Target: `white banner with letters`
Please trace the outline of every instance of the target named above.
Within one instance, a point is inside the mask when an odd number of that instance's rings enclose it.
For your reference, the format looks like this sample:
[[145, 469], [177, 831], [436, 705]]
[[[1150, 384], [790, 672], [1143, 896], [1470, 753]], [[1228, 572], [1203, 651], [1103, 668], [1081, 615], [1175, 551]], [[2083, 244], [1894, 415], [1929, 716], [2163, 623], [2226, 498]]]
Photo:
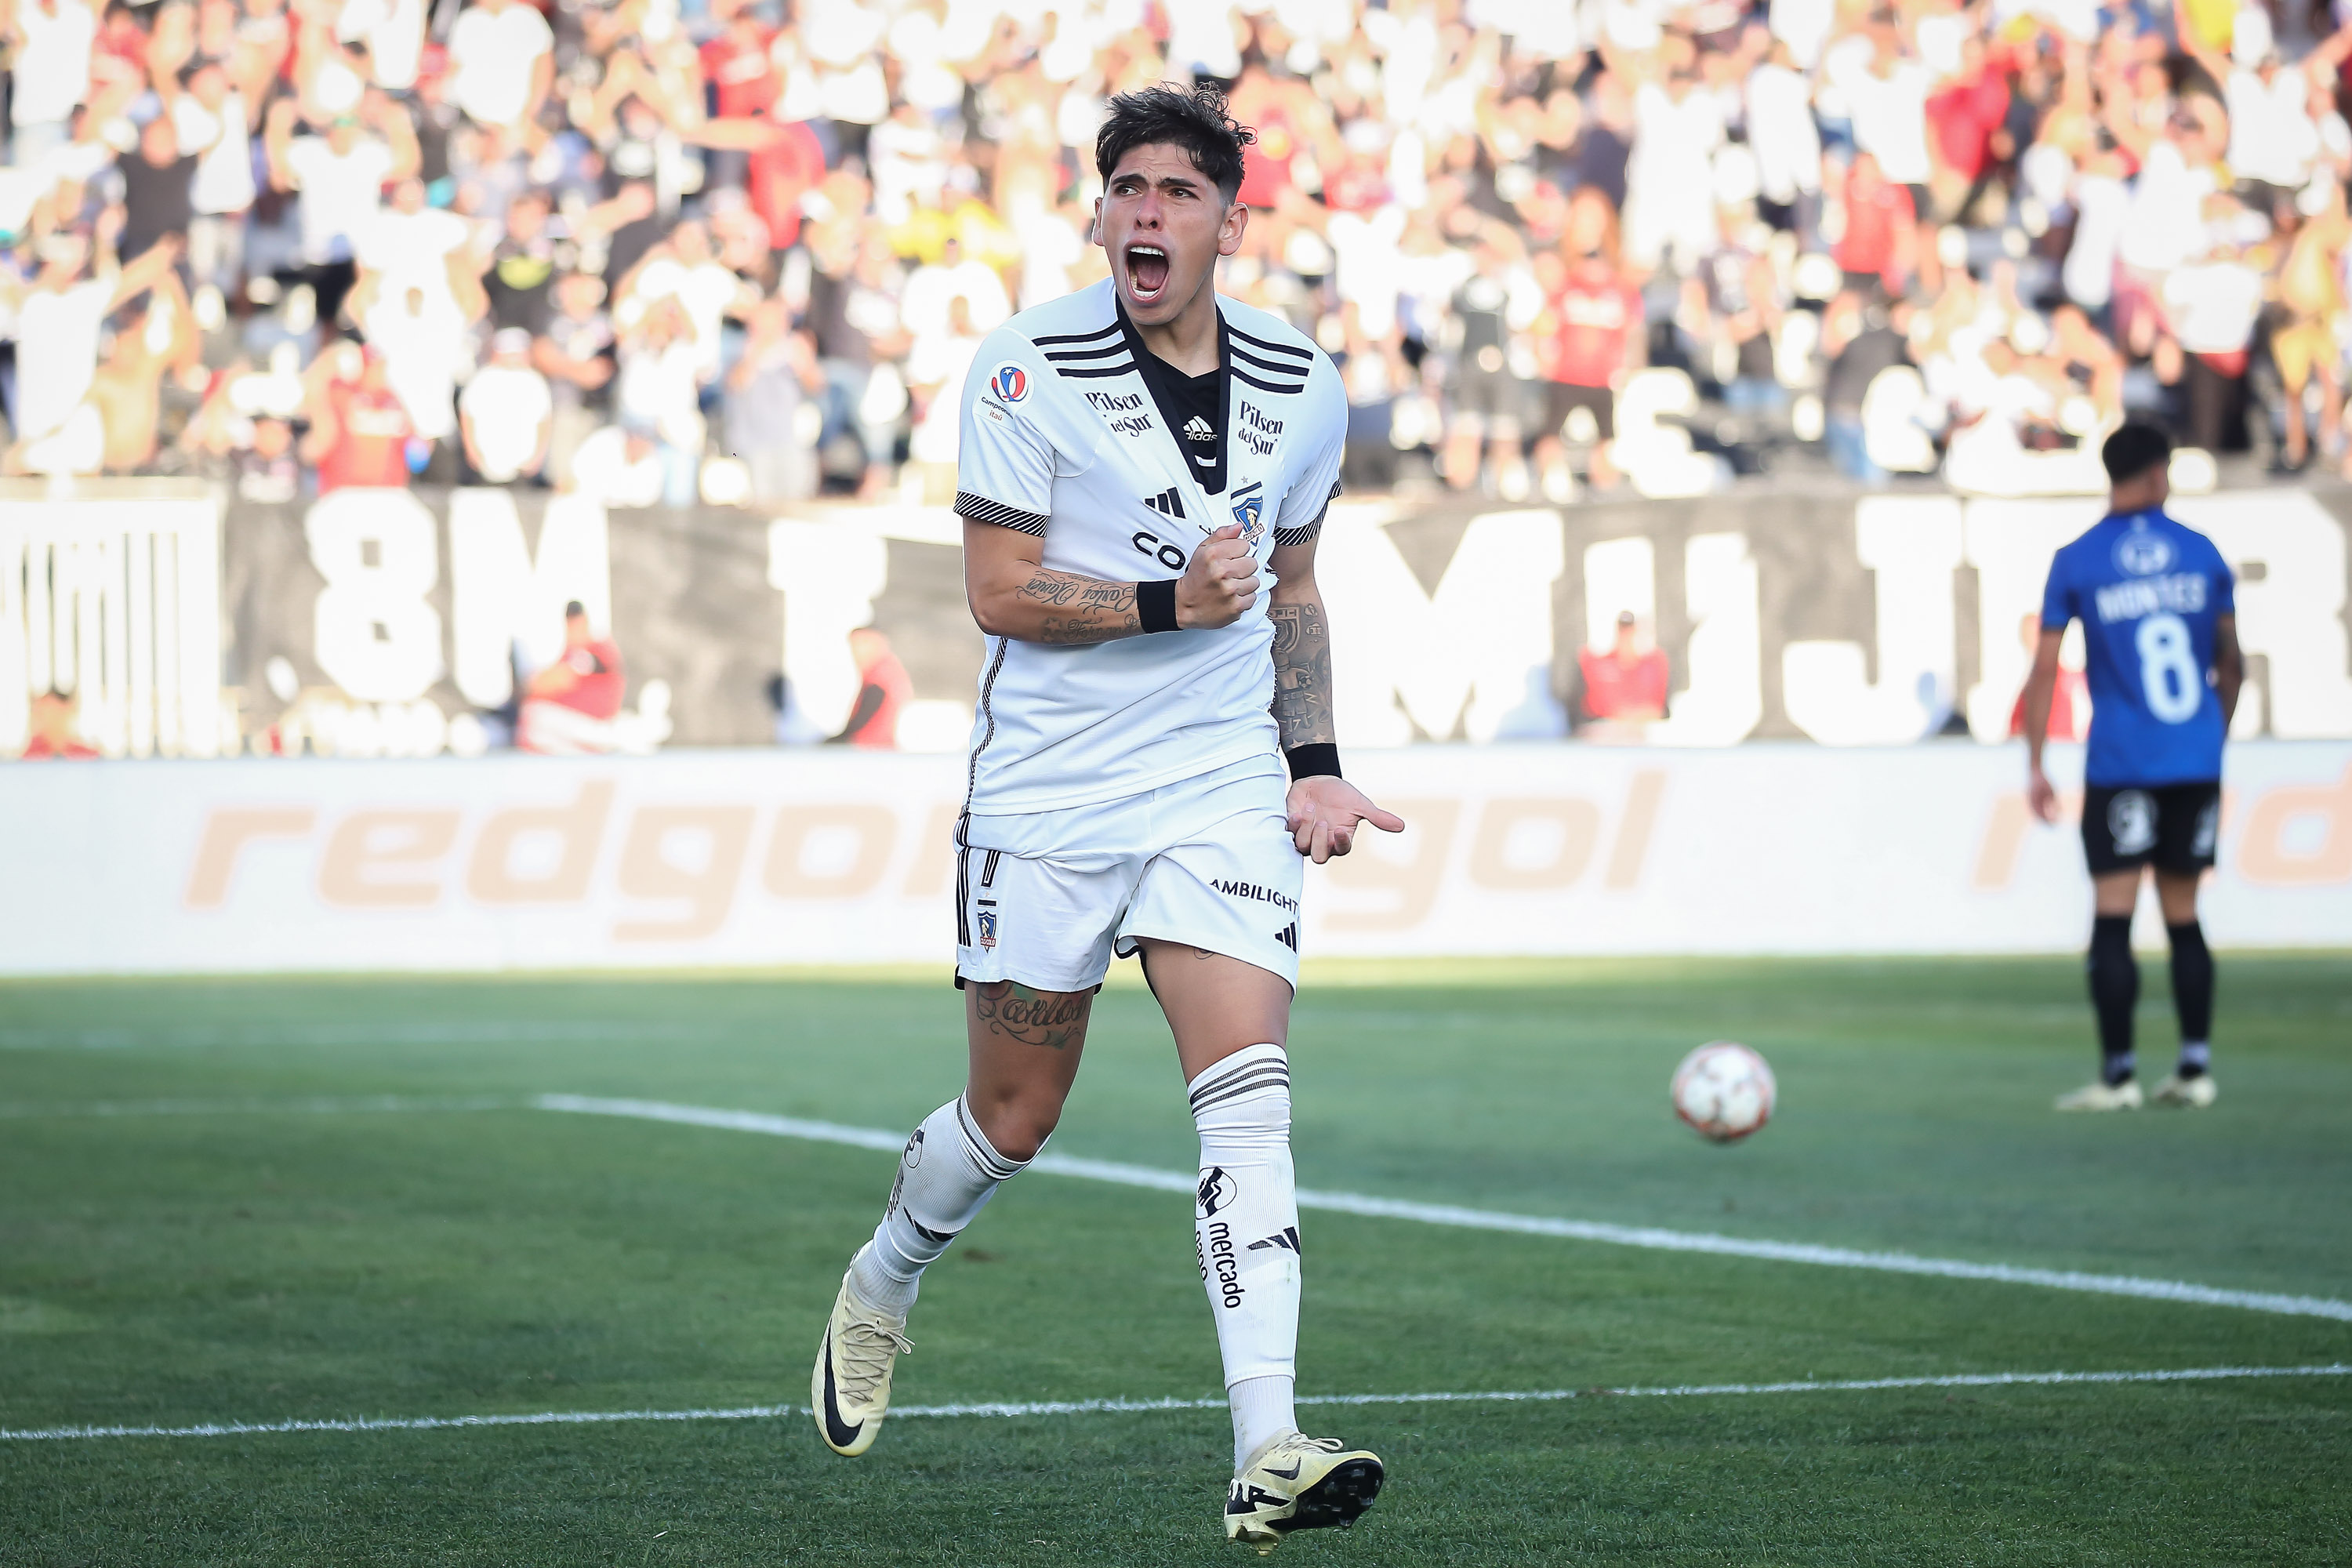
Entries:
[[[952, 954], [950, 829], [964, 782], [961, 757], [824, 751], [687, 751], [644, 758], [24, 764], [0, 771], [0, 858], [15, 895], [0, 906], [0, 972], [14, 973], [532, 969], [946, 962]], [[1370, 833], [1357, 855], [1310, 877], [1302, 932], [1306, 956], [2068, 952], [2085, 941], [2090, 894], [2074, 831], [2035, 824], [2024, 810], [2021, 750], [1948, 742], [1878, 750], [1764, 743], [1720, 752], [1550, 745], [1425, 747], [1349, 752], [1350, 773], [1412, 824], [1398, 839]], [[2352, 743], [2261, 742], [2234, 745], [2228, 755], [2221, 860], [2205, 908], [2209, 932], [2223, 947], [2352, 946]], [[2053, 773], [2063, 786], [2080, 752], [2057, 748]]]

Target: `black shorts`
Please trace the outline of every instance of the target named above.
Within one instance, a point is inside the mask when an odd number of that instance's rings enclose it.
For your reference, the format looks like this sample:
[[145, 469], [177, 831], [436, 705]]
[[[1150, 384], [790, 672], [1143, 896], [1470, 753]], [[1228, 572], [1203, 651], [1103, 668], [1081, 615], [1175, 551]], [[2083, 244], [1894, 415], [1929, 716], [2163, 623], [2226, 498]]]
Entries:
[[2219, 783], [2193, 783], [2157, 786], [2088, 786], [2084, 793], [2082, 830], [2088, 868], [2095, 876], [2152, 865], [2160, 871], [2192, 875], [2215, 865], [2220, 795]]
[[1591, 412], [1596, 423], [1598, 441], [1613, 440], [1613, 393], [1609, 387], [1592, 387], [1553, 382], [1546, 384], [1545, 434], [1558, 437], [1573, 409], [1583, 408]]

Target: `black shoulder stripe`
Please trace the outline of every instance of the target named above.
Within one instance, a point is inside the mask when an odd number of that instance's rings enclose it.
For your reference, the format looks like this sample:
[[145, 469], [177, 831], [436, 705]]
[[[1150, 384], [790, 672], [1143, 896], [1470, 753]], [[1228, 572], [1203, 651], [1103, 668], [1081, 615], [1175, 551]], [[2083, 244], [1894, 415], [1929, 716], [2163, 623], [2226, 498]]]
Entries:
[[1287, 361], [1269, 359], [1235, 345], [1231, 350], [1233, 359], [1284, 377], [1295, 377], [1308, 374], [1308, 368]]
[[957, 514], [971, 521], [1003, 527], [1040, 538], [1045, 535], [1048, 520], [1045, 515], [1027, 512], [970, 492], [959, 491], [953, 508]]
[[1292, 357], [1311, 363], [1315, 351], [1257, 338], [1227, 322], [1228, 330], [1232, 337], [1260, 349]]
[[1335, 481], [1322, 507], [1311, 521], [1296, 529], [1276, 528], [1274, 540], [1277, 545], [1295, 545], [1306, 542], [1318, 536], [1327, 517], [1330, 501], [1339, 496], [1342, 488], [1339, 482]]
[[1115, 320], [1111, 324], [1095, 332], [1081, 334], [1061, 334], [1039, 336], [1031, 341], [1038, 346], [1059, 344], [1090, 342], [1118, 334], [1120, 329]]
[[1097, 347], [1048, 352], [1043, 356], [1049, 362], [1074, 361], [1103, 357], [1124, 353], [1127, 345], [1120, 342], [1112, 342]]
[[1265, 392], [1282, 395], [1295, 395], [1302, 393], [1305, 389], [1304, 382], [1294, 384], [1279, 384], [1261, 380], [1249, 374], [1236, 365], [1229, 367], [1229, 373], [1234, 379]]
[[1092, 378], [1118, 376], [1135, 373], [1138, 367], [1131, 358], [1122, 363], [1107, 366], [1085, 367], [1059, 364], [1054, 366], [1058, 374], [1066, 377]]

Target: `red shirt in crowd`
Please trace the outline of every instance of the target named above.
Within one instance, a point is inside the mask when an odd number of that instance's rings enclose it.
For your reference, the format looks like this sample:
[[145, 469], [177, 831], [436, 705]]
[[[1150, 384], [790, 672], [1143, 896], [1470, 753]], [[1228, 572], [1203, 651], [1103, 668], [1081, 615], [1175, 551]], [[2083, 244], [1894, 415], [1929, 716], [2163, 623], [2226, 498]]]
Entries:
[[1548, 378], [1555, 382], [1591, 388], [1607, 388], [1624, 365], [1630, 335], [1641, 327], [1643, 312], [1641, 294], [1608, 262], [1594, 256], [1577, 263], [1552, 305], [1557, 326], [1551, 341]]
[[911, 680], [903, 665], [885, 645], [866, 652], [866, 661], [860, 671], [861, 688], [857, 707], [862, 711], [874, 694], [878, 695], [878, 702], [861, 724], [845, 737], [851, 745], [887, 750], [896, 747], [896, 727], [901, 711], [913, 696]]
[[1877, 275], [1893, 286], [1896, 281], [1897, 239], [1913, 227], [1916, 214], [1908, 187], [1877, 179], [1867, 189], [1849, 172], [1844, 193], [1844, 230], [1832, 253], [1841, 270], [1854, 276]]
[[779, 89], [770, 47], [774, 34], [764, 26], [730, 31], [703, 44], [699, 51], [702, 72], [715, 92], [717, 118], [740, 118], [767, 113], [778, 99]]
[[1613, 650], [1596, 653], [1588, 648], [1580, 652], [1580, 668], [1584, 680], [1586, 710], [1595, 719], [1611, 719], [1635, 713], [1646, 716], [1664, 713], [1669, 677], [1668, 662], [1664, 650], [1652, 648], [1629, 662], [1621, 659]]
[[1987, 68], [1969, 83], [1957, 85], [1927, 99], [1927, 120], [1945, 163], [1957, 174], [1973, 182], [1980, 174], [1990, 158], [1991, 137], [2005, 123], [2011, 93], [2004, 75]]
[[798, 122], [779, 122], [776, 129], [782, 133], [776, 141], [750, 153], [748, 173], [749, 198], [754, 213], [767, 225], [772, 247], [781, 251], [795, 244], [802, 218], [800, 203], [805, 193], [825, 178], [825, 163], [822, 145], [807, 125]]
[[79, 740], [68, 738], [61, 742], [53, 742], [47, 736], [36, 734], [27, 742], [19, 754], [22, 760], [49, 759], [89, 760], [99, 758], [100, 754], [98, 750]]
[[621, 655], [612, 640], [599, 638], [567, 649], [558, 661], [571, 668], [578, 679], [566, 689], [543, 699], [572, 709], [593, 719], [610, 720], [619, 713], [623, 701], [625, 679]]
[[1285, 108], [1271, 106], [1255, 125], [1256, 143], [1245, 150], [1244, 174], [1237, 199], [1256, 209], [1272, 209], [1295, 183], [1292, 162], [1303, 148]]
[[[2077, 705], [2087, 704], [2088, 699], [2084, 672], [2062, 666], [2057, 672], [2046, 734], [2049, 739], [2062, 741], [2075, 740], [2086, 732], [2087, 725], [2078, 726], [2076, 720]], [[2023, 736], [2025, 693], [2021, 689], [2012, 708], [2008, 731], [2011, 739]]]
[[320, 495], [346, 487], [406, 487], [410, 478], [405, 448], [415, 428], [396, 395], [387, 388], [370, 389], [349, 382], [331, 384], [326, 395], [338, 426], [338, 436], [318, 465]]

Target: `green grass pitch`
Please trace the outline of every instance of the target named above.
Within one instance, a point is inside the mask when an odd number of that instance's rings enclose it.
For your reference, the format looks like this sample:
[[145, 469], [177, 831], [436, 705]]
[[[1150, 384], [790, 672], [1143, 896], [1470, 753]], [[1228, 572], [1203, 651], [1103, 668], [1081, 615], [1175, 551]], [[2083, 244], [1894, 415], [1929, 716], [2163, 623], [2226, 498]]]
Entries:
[[[878, 1215], [892, 1161], [859, 1148], [523, 1108], [536, 1093], [633, 1096], [903, 1131], [958, 1087], [962, 1050], [955, 994], [932, 976], [116, 982], [0, 985], [0, 1428], [796, 1405], [841, 1268]], [[2223, 958], [2215, 1110], [2074, 1119], [2047, 1106], [2090, 1070], [2089, 1021], [2074, 961], [1311, 966], [1294, 1025], [1297, 1167], [1306, 1186], [1547, 1215], [2352, 1300], [2352, 958]], [[2312, 1563], [2352, 1562], [2352, 1376], [2168, 1384], [1896, 1390], [1322, 1409], [1309, 1422], [1382, 1452], [1391, 1485], [1360, 1528], [1293, 1540], [1276, 1559], [1300, 1563]], [[803, 1418], [0, 1443], [0, 1563], [14, 1564], [1232, 1563], [1218, 1526], [1230, 1432], [1220, 1410], [895, 1421], [860, 1461], [825, 1453]], [[1303, 1394], [1538, 1389], [2352, 1362], [2352, 1322], [2221, 1308], [1307, 1214]], [[1218, 1364], [1181, 1196], [1037, 1173], [1013, 1184], [927, 1282], [896, 1390], [900, 1404], [1213, 1395]], [[1107, 991], [1057, 1152], [1184, 1170], [1194, 1149], [1172, 1051], [1147, 995], [1129, 983]], [[1748, 1144], [1709, 1147], [1670, 1118], [1664, 1086], [1683, 1051], [1716, 1037], [1755, 1044], [1780, 1074], [1780, 1112]], [[2159, 1073], [2173, 1039], [2158, 961], [2148, 969], [2142, 1047]], [[440, 1105], [350, 1109], [376, 1094]]]

